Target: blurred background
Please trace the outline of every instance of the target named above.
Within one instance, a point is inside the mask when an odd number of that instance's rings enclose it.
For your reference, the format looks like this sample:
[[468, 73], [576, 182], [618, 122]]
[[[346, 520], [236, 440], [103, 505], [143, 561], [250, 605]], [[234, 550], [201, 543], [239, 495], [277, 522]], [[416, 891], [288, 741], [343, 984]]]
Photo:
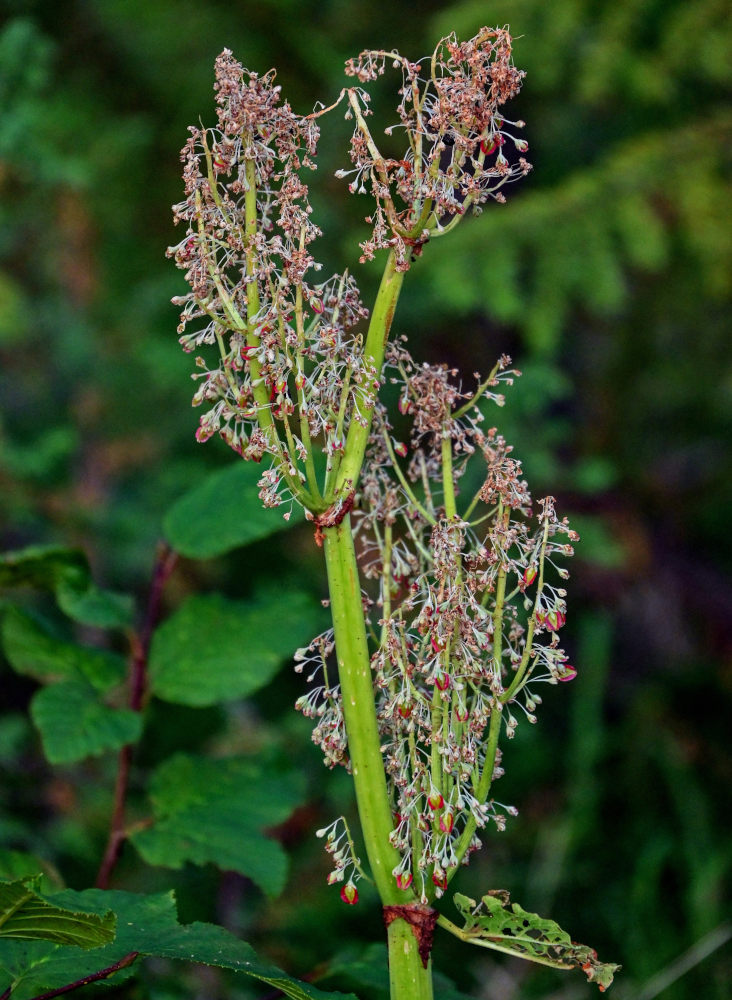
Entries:
[[[250, 69], [277, 67], [284, 93], [302, 114], [339, 93], [344, 60], [367, 47], [397, 48], [415, 59], [451, 30], [467, 38], [484, 24], [510, 23], [526, 85], [509, 116], [524, 119], [534, 173], [425, 254], [406, 281], [394, 330], [408, 334], [415, 356], [485, 373], [504, 351], [524, 373], [495, 420], [515, 447], [535, 497], [551, 492], [582, 536], [572, 571], [566, 639], [580, 676], [567, 688], [548, 691], [537, 728], [523, 727], [507, 750], [500, 794], [522, 814], [491, 842], [458, 886], [470, 895], [503, 887], [624, 967], [613, 990], [618, 1000], [726, 1000], [732, 980], [732, 928], [725, 886], [732, 860], [729, 819], [732, 664], [731, 375], [728, 316], [732, 273], [730, 92], [732, 23], [723, 0], [538, 0], [396, 3], [324, 0], [0, 0], [0, 540], [5, 550], [44, 542], [80, 545], [87, 553], [99, 583], [145, 596], [164, 511], [205, 473], [234, 461], [224, 444], [195, 445], [189, 361], [176, 344], [176, 311], [168, 302], [184, 285], [163, 250], [178, 239], [169, 206], [182, 197], [178, 154], [190, 123], [213, 122], [213, 59], [226, 46]], [[199, 711], [159, 705], [138, 763], [139, 773], [185, 739], [194, 750], [239, 739], [251, 747], [283, 740], [308, 765], [311, 803], [280, 833], [294, 857], [285, 896], [271, 903], [241, 877], [209, 867], [139, 874], [129, 859], [117, 884], [133, 888], [177, 886], [181, 918], [223, 921], [296, 976], [380, 937], [372, 906], [345, 909], [325, 883], [326, 861], [312, 831], [332, 818], [348, 778], [324, 772], [304, 722], [290, 712], [300, 684], [287, 669], [249, 703]], [[52, 769], [45, 764], [24, 710], [34, 685], [2, 668], [0, 833], [4, 845], [32, 849], [57, 866], [74, 889], [92, 883], [104, 837], [114, 759]], [[166, 591], [169, 611], [188, 593], [215, 589], [245, 597], [253, 581], [297, 575], [319, 600], [325, 593], [319, 555], [305, 530], [206, 561], [183, 561]], [[379, 266], [357, 264], [368, 206], [332, 175], [346, 160], [347, 124], [337, 115], [324, 120], [319, 171], [310, 180], [324, 271], [354, 268], [367, 304], [378, 282]], [[584, 998], [594, 989], [575, 978], [439, 941], [435, 960], [467, 996], [494, 1000]], [[265, 996], [237, 979], [168, 979], [162, 974], [149, 995]], [[390, 124], [396, 102], [388, 77], [373, 89], [376, 118]], [[379, 987], [340, 977], [333, 965], [329, 984], [380, 997]]]

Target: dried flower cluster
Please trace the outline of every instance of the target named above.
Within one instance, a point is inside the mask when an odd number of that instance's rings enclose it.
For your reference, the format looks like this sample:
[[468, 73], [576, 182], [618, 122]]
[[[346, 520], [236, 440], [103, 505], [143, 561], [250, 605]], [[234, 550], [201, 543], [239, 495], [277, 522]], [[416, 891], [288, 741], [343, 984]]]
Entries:
[[513, 135], [512, 130], [523, 128], [523, 121], [508, 121], [499, 109], [519, 92], [524, 74], [512, 65], [512, 38], [506, 29], [484, 29], [467, 42], [458, 42], [454, 34], [441, 40], [431, 57], [412, 63], [395, 51], [367, 50], [347, 63], [346, 72], [365, 84], [383, 74], [388, 64], [402, 72], [401, 100], [398, 107], [399, 124], [386, 129], [387, 134], [402, 128], [409, 143], [400, 159], [382, 157], [365, 121], [369, 113], [369, 94], [361, 87], [348, 92], [350, 111], [357, 120], [350, 151], [353, 169], [338, 171], [341, 177], [350, 177], [349, 190], [374, 196], [376, 209], [367, 220], [374, 226], [371, 238], [361, 244], [364, 259], [370, 259], [379, 248], [394, 247], [400, 268], [406, 269], [428, 239], [445, 233], [471, 206], [476, 212], [487, 199], [505, 200], [501, 189], [509, 182], [526, 175], [532, 167], [521, 154], [528, 150], [528, 142]]
[[[566, 619], [566, 591], [548, 579], [550, 566], [561, 582], [569, 575], [555, 559], [570, 556], [576, 535], [556, 514], [552, 497], [542, 500], [532, 526], [532, 500], [512, 450], [494, 428], [484, 431], [480, 399], [504, 400], [495, 389], [515, 376], [505, 356], [475, 392], [464, 394], [444, 366], [416, 366], [401, 343], [393, 347], [388, 358], [400, 390], [400, 410], [412, 419], [408, 461], [402, 463], [384, 412], [372, 437], [355, 516], [360, 535], [366, 575], [379, 581], [380, 630], [372, 658], [382, 749], [390, 782], [395, 825], [392, 840], [403, 858], [393, 874], [400, 888], [414, 886], [424, 900], [441, 895], [455, 870], [480, 843], [475, 833], [492, 821], [499, 830], [516, 810], [490, 798], [491, 783], [502, 774], [499, 736], [512, 737], [521, 715], [533, 723], [541, 699], [537, 686], [571, 680], [576, 673], [559, 644], [559, 632]], [[327, 764], [348, 763], [339, 688], [327, 682], [328, 635], [299, 655], [319, 662], [314, 674], [325, 678], [299, 705], [318, 720], [312, 739], [322, 747]], [[484, 471], [461, 516], [456, 513], [456, 484], [466, 480], [471, 457]]]

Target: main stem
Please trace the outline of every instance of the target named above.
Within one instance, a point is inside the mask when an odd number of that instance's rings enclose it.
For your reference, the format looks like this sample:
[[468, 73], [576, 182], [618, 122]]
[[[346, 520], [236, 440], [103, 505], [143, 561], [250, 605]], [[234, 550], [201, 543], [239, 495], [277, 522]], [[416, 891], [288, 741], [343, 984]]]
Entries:
[[[400, 856], [389, 840], [393, 823], [379, 738], [372, 677], [358, 569], [349, 515], [339, 525], [324, 529], [324, 545], [343, 709], [360, 822], [370, 867], [383, 905], [415, 903], [414, 895], [398, 889], [392, 871], [400, 863]], [[404, 920], [394, 920], [388, 930], [391, 1000], [432, 1000], [431, 969], [422, 967], [415, 935]]]
[[[341, 522], [323, 530], [325, 555], [342, 701], [352, 771], [362, 833], [371, 871], [383, 906], [409, 904], [416, 902], [413, 892], [400, 890], [392, 873], [402, 859], [389, 840], [394, 825], [381, 750], [360, 580], [349, 514]], [[431, 962], [425, 969], [418, 952], [418, 942], [410, 926], [401, 918], [388, 925], [388, 938], [391, 1000], [433, 1000]], [[343, 459], [339, 469], [334, 491], [335, 497], [343, 497], [357, 488], [373, 417], [373, 398], [376, 385], [361, 385], [357, 389]], [[391, 325], [404, 275], [397, 270], [395, 255], [390, 252], [374, 305], [364, 348], [364, 355], [373, 367], [375, 384], [379, 382]]]

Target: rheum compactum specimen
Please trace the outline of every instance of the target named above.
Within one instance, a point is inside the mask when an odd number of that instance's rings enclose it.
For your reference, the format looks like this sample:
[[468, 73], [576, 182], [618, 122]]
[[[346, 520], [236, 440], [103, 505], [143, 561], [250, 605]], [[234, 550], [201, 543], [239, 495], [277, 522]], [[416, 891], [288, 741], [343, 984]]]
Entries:
[[[519, 465], [490, 415], [516, 374], [505, 356], [467, 388], [454, 369], [414, 361], [404, 338], [388, 339], [404, 277], [433, 243], [490, 201], [503, 202], [505, 186], [529, 174], [522, 121], [510, 121], [503, 108], [522, 86], [508, 30], [484, 28], [470, 41], [442, 38], [431, 57], [413, 63], [395, 52], [366, 51], [345, 66], [353, 82], [333, 105], [301, 118], [281, 97], [273, 75], [248, 72], [225, 50], [216, 62], [217, 127], [192, 129], [182, 152], [186, 199], [174, 208], [187, 233], [171, 252], [191, 287], [181, 298], [180, 344], [196, 356], [194, 405], [202, 407], [197, 440], [219, 434], [241, 458], [262, 463], [259, 498], [289, 517], [294, 504], [304, 508], [326, 562], [333, 627], [296, 653], [296, 670], [306, 672], [308, 687], [298, 701], [328, 766], [345, 765], [353, 778], [367, 863], [362, 863], [343, 817], [319, 832], [334, 863], [330, 881], [340, 883], [343, 902], [355, 905], [362, 877], [376, 884], [388, 932], [391, 997], [421, 1000], [432, 996], [430, 951], [436, 925], [471, 943], [560, 968], [578, 967], [604, 991], [616, 971], [551, 921], [525, 911], [502, 891], [485, 892], [479, 902], [457, 893], [453, 899], [462, 927], [439, 910], [451, 881], [492, 827], [501, 830], [516, 811], [493, 798], [493, 785], [502, 774], [500, 739], [512, 737], [519, 720], [534, 723], [541, 685], [569, 681], [576, 675], [558, 641], [566, 617], [565, 562], [576, 536], [548, 496], [534, 506]], [[312, 218], [304, 172], [314, 168], [320, 117], [339, 108], [354, 122], [349, 168], [337, 171], [352, 192], [368, 197], [371, 234], [361, 245], [361, 261], [385, 254], [383, 276], [370, 314], [349, 271], [324, 279], [311, 249], [320, 232]], [[407, 139], [402, 159], [382, 156], [370, 126], [368, 83], [392, 68], [401, 76], [397, 123], [388, 127]], [[390, 414], [380, 396], [384, 385], [397, 385], [398, 415]]]

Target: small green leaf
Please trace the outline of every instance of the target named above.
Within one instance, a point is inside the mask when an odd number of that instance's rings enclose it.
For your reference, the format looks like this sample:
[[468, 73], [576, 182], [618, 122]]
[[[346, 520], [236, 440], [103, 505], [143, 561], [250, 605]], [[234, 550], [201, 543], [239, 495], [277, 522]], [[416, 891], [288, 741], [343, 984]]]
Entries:
[[575, 943], [557, 923], [526, 911], [518, 903], [511, 903], [509, 892], [498, 890], [484, 896], [479, 904], [463, 894], [454, 894], [453, 901], [466, 922], [461, 930], [441, 916], [438, 923], [461, 939], [477, 945], [557, 968], [566, 969], [579, 968], [586, 974], [588, 981], [596, 983], [602, 993], [612, 984], [614, 974], [621, 966], [599, 962], [595, 951], [587, 946]]
[[300, 773], [271, 773], [249, 758], [214, 759], [178, 754], [162, 764], [153, 775], [150, 791], [155, 819], [153, 826], [134, 832], [131, 839], [144, 859], [151, 864], [179, 868], [186, 862], [198, 864], [212, 863], [225, 870], [239, 871], [252, 879], [270, 896], [278, 894], [284, 887], [287, 871], [287, 856], [279, 844], [262, 832], [286, 820], [303, 798], [303, 782]]
[[132, 622], [133, 602], [131, 597], [99, 589], [92, 582], [87, 557], [79, 550], [56, 546], [34, 546], [0, 555], [0, 587], [30, 586], [35, 588], [54, 592], [60, 608], [73, 619], [84, 624], [100, 627], [126, 627]]
[[65, 681], [40, 690], [33, 697], [30, 708], [31, 716], [41, 735], [45, 756], [51, 764], [68, 764], [111, 750], [116, 750], [128, 743], [136, 742], [141, 735], [142, 721], [140, 713], [125, 709], [115, 709], [102, 704], [93, 688], [84, 681]]
[[41, 896], [37, 891], [40, 876], [11, 881], [0, 880], [0, 938], [12, 938], [30, 941], [43, 941], [89, 949], [105, 945], [114, 940], [116, 919], [112, 912], [108, 911], [101, 916], [75, 911], [57, 906]]
[[14, 607], [10, 607], [4, 617], [2, 627], [2, 641], [9, 663], [17, 673], [32, 677], [42, 682], [47, 682], [54, 679], [87, 679], [97, 691], [105, 692], [125, 678], [126, 666], [123, 658], [111, 653], [59, 639], [33, 617]]
[[283, 588], [279, 591], [261, 595], [255, 602], [234, 602], [217, 595], [193, 596], [154, 633], [149, 660], [151, 691], [159, 698], [179, 704], [201, 707], [246, 696], [263, 687], [273, 678], [283, 660], [319, 630], [319, 607], [302, 591]]
[[286, 528], [302, 518], [300, 507], [293, 508], [290, 522], [284, 521], [282, 514], [287, 508], [271, 509], [263, 508], [256, 498], [258, 482], [262, 475], [262, 468], [255, 463], [242, 461], [233, 463], [210, 474], [171, 507], [164, 518], [163, 527], [165, 536], [173, 548], [184, 556], [201, 559], [211, 558], [261, 539]]
[[[110, 966], [135, 952], [142, 956], [158, 957], [210, 965], [244, 973], [279, 990], [294, 1000], [357, 1000], [352, 994], [326, 993], [307, 983], [297, 981], [269, 962], [260, 958], [249, 944], [236, 938], [221, 927], [200, 923], [182, 926], [178, 924], [175, 903], [172, 893], [146, 896], [118, 891], [92, 890], [81, 892], [65, 891], [50, 897], [57, 905], [99, 914], [113, 909], [117, 916], [117, 935], [114, 942], [92, 953], [81, 953], [76, 949], [42, 943], [29, 945], [14, 941], [0, 939], [0, 989], [12, 988], [12, 1000], [30, 1000], [42, 993], [62, 987]], [[115, 986], [132, 974], [129, 966], [106, 981]]]

